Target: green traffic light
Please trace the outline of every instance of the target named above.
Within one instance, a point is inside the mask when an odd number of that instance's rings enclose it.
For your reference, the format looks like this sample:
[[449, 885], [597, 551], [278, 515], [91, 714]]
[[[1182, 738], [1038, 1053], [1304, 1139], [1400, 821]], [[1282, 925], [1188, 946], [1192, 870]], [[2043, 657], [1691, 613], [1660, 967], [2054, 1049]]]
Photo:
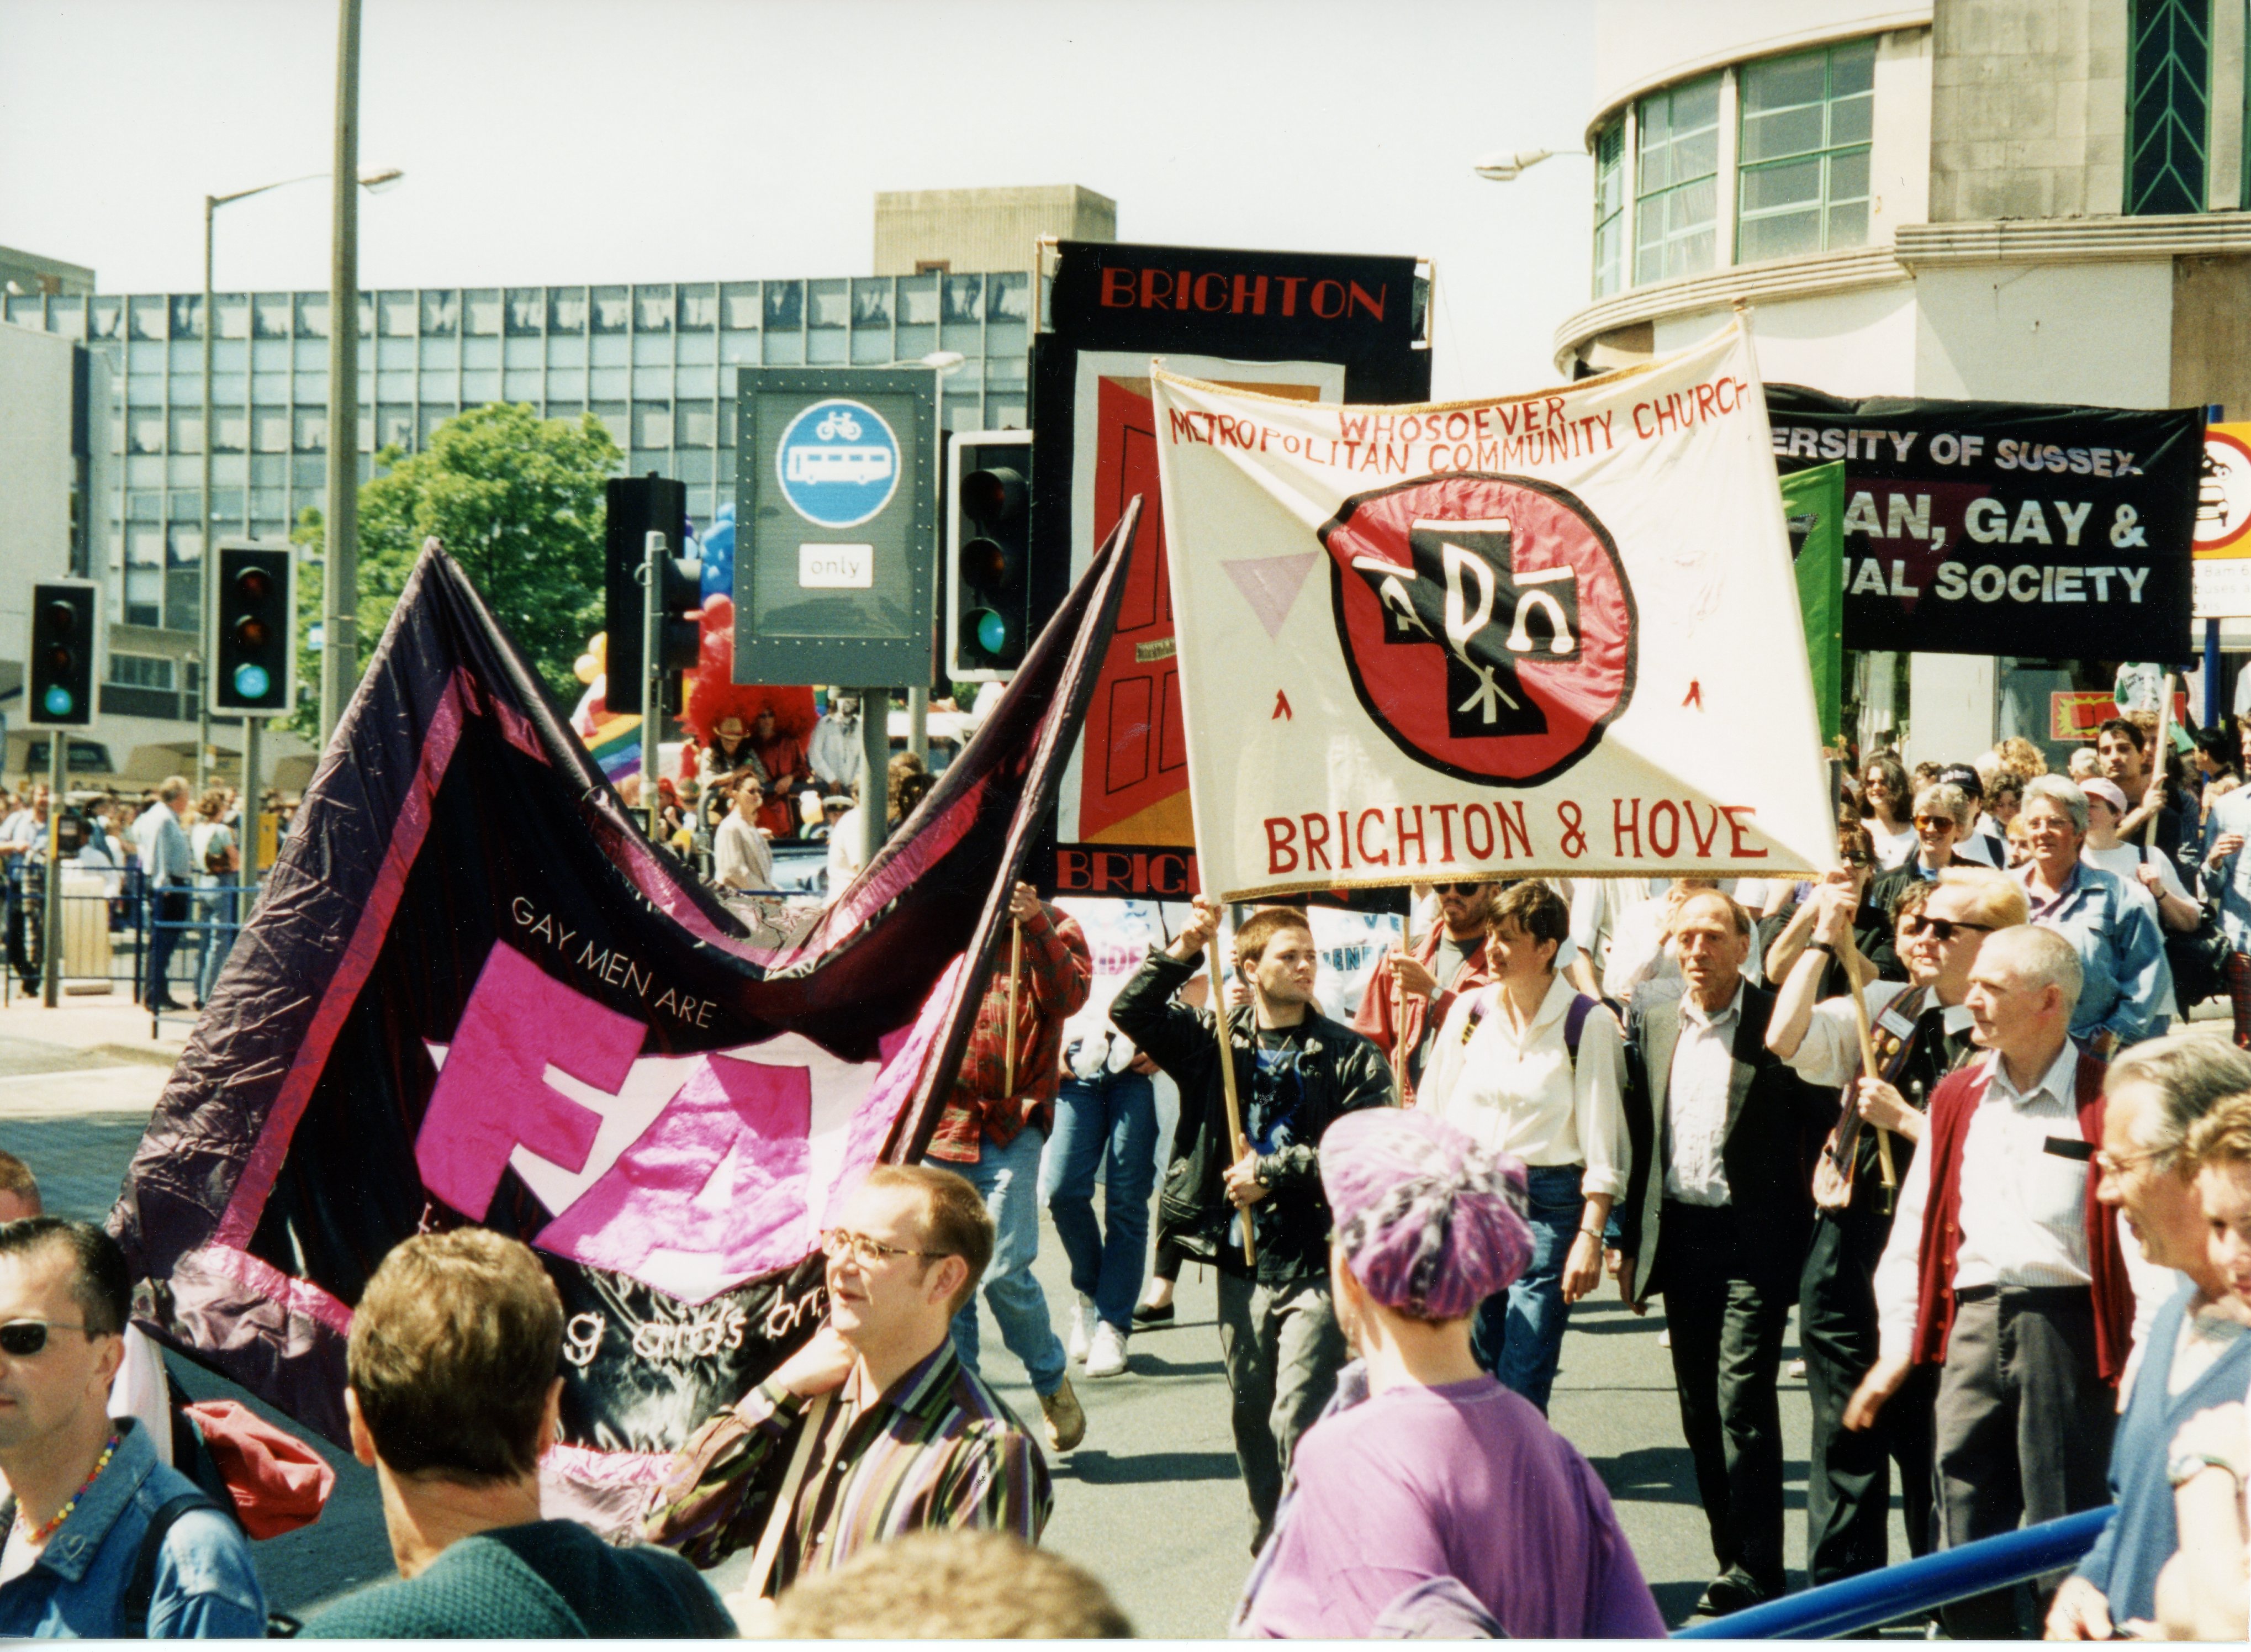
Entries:
[[44, 698], [44, 707], [48, 717], [58, 718], [68, 717], [74, 709], [74, 698], [66, 687], [59, 684], [48, 686]]
[[238, 666], [233, 674], [234, 687], [238, 694], [247, 699], [262, 699], [268, 694], [271, 685], [270, 676], [264, 667], [253, 663], [246, 663]]
[[990, 656], [1000, 656], [1008, 646], [1010, 640], [1008, 626], [1003, 616], [989, 609], [980, 611], [973, 616], [973, 632], [980, 648]]

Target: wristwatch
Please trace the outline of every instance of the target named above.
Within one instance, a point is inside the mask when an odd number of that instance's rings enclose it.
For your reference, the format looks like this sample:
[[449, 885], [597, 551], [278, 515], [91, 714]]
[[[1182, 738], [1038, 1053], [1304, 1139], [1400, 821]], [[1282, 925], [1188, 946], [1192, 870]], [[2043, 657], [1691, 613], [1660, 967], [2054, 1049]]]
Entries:
[[1823, 954], [1833, 960], [1837, 959], [1839, 954], [1834, 946], [1830, 943], [1817, 939], [1807, 943], [1804, 949], [1805, 952]]
[[2245, 1476], [2243, 1467], [2224, 1454], [2209, 1451], [2189, 1450], [2178, 1453], [2169, 1461], [2167, 1473], [2170, 1485], [2178, 1489], [2208, 1467], [2220, 1468], [2241, 1483]]

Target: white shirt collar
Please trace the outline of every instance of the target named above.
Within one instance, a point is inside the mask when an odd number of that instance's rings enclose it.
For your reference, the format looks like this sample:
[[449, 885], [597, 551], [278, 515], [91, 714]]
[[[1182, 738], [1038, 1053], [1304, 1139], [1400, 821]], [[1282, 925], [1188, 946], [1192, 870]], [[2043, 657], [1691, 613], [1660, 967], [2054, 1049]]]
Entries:
[[2061, 1052], [2031, 1089], [2021, 1093], [2009, 1081], [2005, 1063], [1998, 1051], [1992, 1052], [1990, 1086], [2012, 1105], [2026, 1106], [2043, 1092], [2058, 1103], [2071, 1107], [2075, 1100], [2074, 1079], [2079, 1054], [2076, 1045], [2067, 1038]]
[[1682, 1017], [1702, 1028], [1717, 1028], [1738, 1016], [1742, 1003], [1745, 984], [1740, 977], [1737, 989], [1726, 1007], [1719, 1012], [1707, 1014], [1700, 1006], [1692, 989], [1683, 992], [1680, 1001]]

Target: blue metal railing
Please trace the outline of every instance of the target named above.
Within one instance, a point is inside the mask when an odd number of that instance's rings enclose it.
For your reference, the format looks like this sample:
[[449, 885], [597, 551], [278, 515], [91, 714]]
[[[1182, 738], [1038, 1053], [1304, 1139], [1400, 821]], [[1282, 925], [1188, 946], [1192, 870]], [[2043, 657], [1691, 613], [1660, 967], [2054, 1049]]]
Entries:
[[2005, 1534], [1807, 1591], [1677, 1632], [1673, 1638], [1748, 1639], [1779, 1638], [1817, 1639], [1840, 1637], [2070, 1566], [2086, 1553], [2116, 1512], [2107, 1506]]

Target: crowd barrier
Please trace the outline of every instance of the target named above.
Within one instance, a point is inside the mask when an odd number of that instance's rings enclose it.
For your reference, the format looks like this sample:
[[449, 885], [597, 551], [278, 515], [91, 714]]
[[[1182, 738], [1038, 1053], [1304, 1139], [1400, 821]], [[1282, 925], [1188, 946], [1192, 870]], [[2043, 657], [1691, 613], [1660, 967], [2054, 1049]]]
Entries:
[[1807, 1591], [1677, 1632], [1673, 1638], [1740, 1639], [1826, 1639], [1849, 1635], [2000, 1587], [2070, 1567], [2087, 1552], [2116, 1511], [2108, 1506], [2011, 1532]]
[[[138, 867], [104, 869], [66, 864], [59, 899], [61, 987], [72, 996], [104, 987], [128, 1003], [146, 1003], [148, 978], [155, 952], [165, 954], [164, 995], [184, 1005], [206, 996], [258, 894], [227, 883], [179, 891], [169, 900], [149, 890]], [[10, 864], [0, 884], [0, 924], [5, 934], [5, 968], [0, 968], [0, 1003], [40, 992], [45, 939], [44, 868]], [[157, 1036], [162, 1014], [151, 1010], [151, 1037]]]

